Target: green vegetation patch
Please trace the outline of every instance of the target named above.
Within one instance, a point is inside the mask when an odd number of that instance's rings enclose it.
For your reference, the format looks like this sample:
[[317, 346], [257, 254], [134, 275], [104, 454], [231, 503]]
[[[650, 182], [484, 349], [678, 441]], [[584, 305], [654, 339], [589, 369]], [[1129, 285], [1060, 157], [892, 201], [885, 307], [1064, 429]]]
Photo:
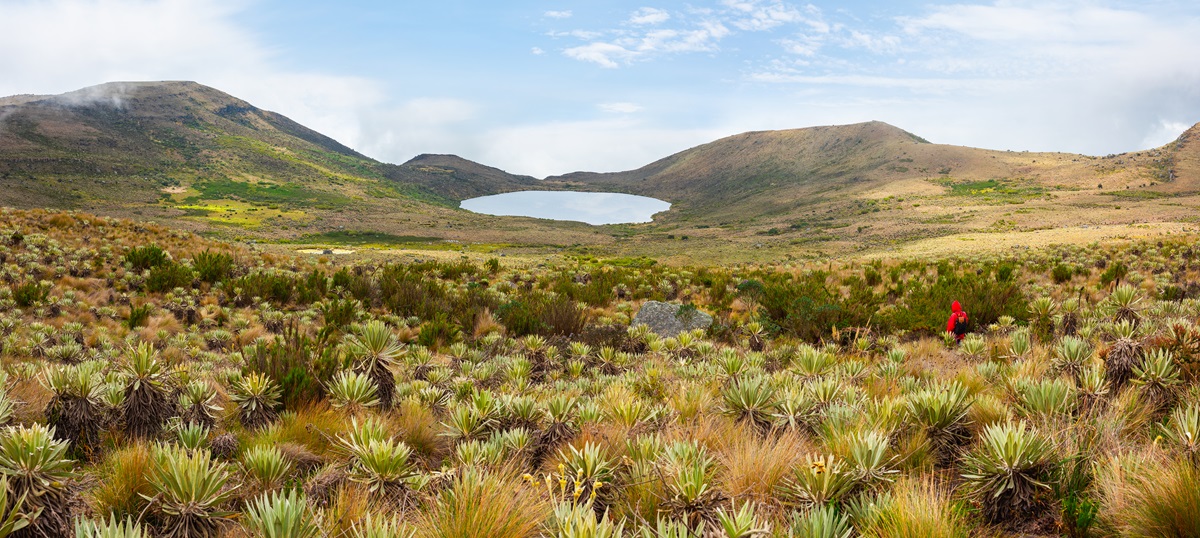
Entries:
[[297, 243], [314, 243], [361, 246], [366, 245], [405, 245], [417, 243], [432, 243], [441, 242], [442, 238], [425, 236], [395, 235], [381, 232], [340, 230], [326, 232], [318, 234], [311, 234], [305, 235], [296, 240]]
[[227, 200], [221, 200], [204, 203], [175, 205], [175, 208], [183, 211], [185, 217], [194, 217], [202, 219], [213, 224], [228, 225], [251, 229], [260, 227], [264, 222], [279, 219], [285, 219], [293, 221], [303, 221], [311, 218], [303, 210], [284, 210], [277, 208], [260, 207], [246, 202]]
[[1113, 191], [1102, 193], [1119, 199], [1142, 200], [1150, 200], [1170, 197], [1170, 194], [1154, 191], [1130, 190], [1125, 190], [1121, 191]]
[[186, 204], [207, 200], [238, 199], [247, 202], [268, 205], [276, 204], [297, 207], [314, 207], [324, 209], [333, 209], [348, 205], [353, 201], [349, 198], [338, 194], [314, 190], [296, 183], [276, 184], [256, 184], [234, 181], [224, 178], [200, 181], [192, 186], [199, 194], [185, 199]]
[[607, 259], [603, 262], [609, 265], [621, 267], [644, 268], [648, 268], [657, 264], [657, 260], [643, 256], [637, 257], [624, 257]]
[[978, 181], [957, 182], [950, 178], [946, 178], [937, 181], [937, 183], [950, 189], [948, 196], [961, 197], [968, 197], [982, 203], [995, 204], [1020, 204], [1026, 201], [1042, 197], [1046, 194], [1046, 190], [1041, 186], [1025, 185], [1013, 180], [1003, 179], [993, 179]]

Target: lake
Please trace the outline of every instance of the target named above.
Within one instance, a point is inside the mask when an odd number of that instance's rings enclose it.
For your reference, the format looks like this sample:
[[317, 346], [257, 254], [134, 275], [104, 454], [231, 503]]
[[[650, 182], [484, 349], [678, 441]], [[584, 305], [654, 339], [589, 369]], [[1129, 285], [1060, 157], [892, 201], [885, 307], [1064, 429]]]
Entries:
[[608, 224], [650, 222], [652, 215], [670, 209], [670, 203], [649, 197], [617, 193], [554, 191], [522, 191], [479, 197], [462, 201], [461, 207], [473, 212], [501, 216], [521, 216], [556, 220], [579, 221], [595, 225]]

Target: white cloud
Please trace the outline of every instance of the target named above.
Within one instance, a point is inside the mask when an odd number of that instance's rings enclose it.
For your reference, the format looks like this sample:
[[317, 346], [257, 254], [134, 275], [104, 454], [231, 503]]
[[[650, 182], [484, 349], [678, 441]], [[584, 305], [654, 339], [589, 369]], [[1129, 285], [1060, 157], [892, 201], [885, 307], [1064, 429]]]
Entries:
[[573, 30], [569, 31], [554, 31], [546, 33], [548, 36], [556, 38], [565, 38], [569, 37], [587, 41], [597, 39], [605, 35], [605, 32], [581, 30]]
[[759, 0], [726, 0], [723, 4], [737, 14], [731, 24], [739, 29], [747, 31], [766, 31], [787, 24], [805, 21], [806, 19], [799, 9], [780, 1], [763, 2]]
[[1003, 2], [992, 5], [962, 5], [934, 6], [925, 16], [900, 18], [899, 23], [909, 41], [925, 50], [933, 61], [927, 66], [949, 70], [992, 70], [1012, 73], [1019, 65], [1018, 76], [1034, 76], [1048, 73], [1062, 75], [1064, 70], [1083, 72], [1158, 71], [1165, 67], [1195, 72], [1200, 66], [1187, 55], [1173, 54], [1171, 47], [1200, 44], [1200, 20], [1196, 16], [1172, 18], [1081, 3], [1047, 3]]
[[501, 128], [485, 133], [489, 144], [478, 153], [481, 161], [503, 169], [542, 177], [581, 170], [606, 172], [627, 170], [639, 167], [679, 151], [707, 142], [729, 133], [709, 128], [692, 129], [650, 125], [629, 117], [591, 121], [542, 123]]
[[849, 30], [843, 39], [842, 44], [849, 48], [862, 48], [877, 54], [889, 54], [898, 52], [901, 49], [902, 41], [900, 37], [893, 35], [881, 35], [873, 34], [856, 30]]
[[[1081, 2], [1051, 3], [1008, 1], [987, 5], [934, 6], [923, 16], [901, 19], [904, 39], [922, 47], [909, 66], [957, 77], [983, 77], [1021, 81], [1028, 89], [1014, 94], [989, 92], [979, 106], [1007, 106], [1016, 113], [998, 119], [998, 131], [1010, 131], [1005, 146], [1015, 146], [1018, 128], [1030, 131], [1029, 138], [1046, 138], [1046, 147], [1062, 147], [1065, 139], [1069, 150], [1102, 153], [1126, 151], [1154, 141], [1155, 146], [1178, 135], [1177, 127], [1195, 122], [1200, 108], [1200, 63], [1183, 51], [1200, 49], [1200, 17], [1152, 10], [1135, 11]], [[1030, 125], [1013, 125], [1012, 117], [1023, 117], [1027, 111], [1038, 111]]]
[[246, 71], [262, 66], [270, 58], [267, 50], [231, 21], [240, 8], [232, 2], [193, 0], [151, 1], [123, 0], [52, 0], [37, 2], [5, 2], [0, 9], [0, 50], [11, 51], [0, 56], [0, 92], [29, 92], [59, 93], [110, 80], [190, 79], [223, 71]]
[[795, 38], [784, 39], [779, 42], [786, 52], [797, 55], [809, 57], [815, 56], [822, 47], [824, 43], [823, 39], [810, 36], [798, 36]]
[[652, 25], [664, 23], [671, 18], [670, 14], [665, 10], [647, 7], [642, 7], [632, 14], [628, 22], [634, 25]]
[[616, 68], [620, 66], [620, 62], [626, 62], [632, 60], [637, 54], [619, 45], [608, 43], [598, 42], [581, 46], [564, 49], [564, 54], [573, 59], [595, 63], [605, 68]]
[[625, 102], [610, 102], [597, 105], [602, 111], [612, 113], [629, 114], [641, 111], [644, 107], [635, 103]]
[[242, 7], [235, 1], [180, 0], [52, 0], [43, 2], [5, 3], [0, 21], [0, 49], [22, 53], [0, 55], [0, 94], [27, 93], [61, 93], [109, 81], [168, 80], [193, 80], [223, 90], [263, 108], [279, 111], [306, 125], [353, 146], [359, 133], [353, 119], [361, 108], [380, 105], [384, 94], [379, 84], [365, 78], [279, 70], [273, 67], [271, 50], [234, 22]]
[[1119, 41], [1138, 37], [1138, 31], [1150, 21], [1146, 15], [1136, 12], [1079, 3], [1052, 3], [998, 2], [992, 5], [951, 5], [933, 6], [926, 16], [901, 18], [904, 28], [910, 33], [916, 34], [931, 30], [949, 30], [975, 39], [1018, 43], [1038, 42], [1081, 43], [1095, 43]]
[[481, 141], [475, 137], [472, 122], [478, 118], [479, 106], [464, 100], [441, 98], [418, 98], [402, 103], [397, 106], [365, 109], [355, 119], [359, 126], [358, 143], [356, 147], [366, 154], [386, 162], [401, 163], [418, 154], [429, 153], [443, 154], [448, 153], [468, 154], [477, 152], [477, 148]]
[[543, 16], [547, 18], [556, 19], [567, 19], [573, 17], [573, 12], [569, 10], [565, 10], [557, 11], [552, 10], [544, 12]]
[[[748, 72], [750, 80], [781, 85], [806, 96], [803, 106], [833, 112], [822, 120], [844, 123], [833, 118], [885, 119], [933, 140], [1001, 149], [1037, 149], [1106, 154], [1160, 145], [1178, 136], [1183, 127], [1200, 120], [1200, 61], [1181, 51], [1200, 50], [1200, 18], [1193, 9], [1186, 12], [1151, 8], [1134, 10], [1081, 1], [1039, 2], [1028, 0], [998, 0], [993, 3], [930, 5], [920, 13], [894, 19], [894, 26], [865, 24], [856, 19], [836, 24], [805, 10], [805, 17], [828, 25], [829, 33], [806, 30], [777, 41], [789, 56], [762, 61]], [[733, 12], [748, 12], [763, 5], [762, 1], [727, 2]], [[766, 121], [781, 116], [756, 115]]]
[[1157, 129], [1150, 130], [1142, 141], [1139, 147], [1144, 148], [1153, 148], [1161, 146], [1178, 138], [1182, 132], [1193, 126], [1182, 122], [1167, 120], [1160, 120]]
[[534, 46], [536, 47], [532, 47], [530, 52], [535, 55], [543, 55], [545, 54], [545, 50], [539, 47]]
[[[0, 6], [0, 49], [22, 53], [0, 55], [0, 96], [22, 93], [59, 94], [109, 81], [195, 80], [263, 108], [273, 110], [375, 158], [401, 162], [419, 153], [470, 150], [474, 141], [459, 135], [463, 125], [477, 116], [478, 106], [465, 101], [432, 97], [391, 104], [384, 86], [375, 79], [276, 68], [272, 50], [236, 22], [244, 5], [233, 0], [50, 0], [37, 2], [6, 2]], [[102, 95], [72, 94], [71, 99], [102, 98], [119, 105], [124, 97], [120, 86], [108, 86]]]
[[[717, 50], [719, 41], [732, 33], [721, 21], [704, 19], [687, 24], [680, 28], [666, 28], [660, 27], [632, 30], [613, 30], [606, 32], [593, 32], [577, 31], [552, 34], [556, 37], [573, 36], [590, 42], [585, 44], [567, 48], [562, 52], [567, 56], [577, 60], [594, 63], [606, 68], [616, 68], [622, 65], [652, 58], [660, 55], [712, 51]], [[596, 39], [607, 33], [610, 39], [601, 41]]]

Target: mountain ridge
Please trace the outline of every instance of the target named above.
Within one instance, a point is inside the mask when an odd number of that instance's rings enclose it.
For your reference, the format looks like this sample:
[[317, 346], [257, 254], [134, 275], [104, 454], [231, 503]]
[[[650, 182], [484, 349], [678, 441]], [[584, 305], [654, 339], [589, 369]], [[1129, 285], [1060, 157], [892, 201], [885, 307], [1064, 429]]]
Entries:
[[[577, 172], [538, 179], [446, 154], [420, 154], [401, 164], [381, 163], [290, 119], [200, 83], [172, 81], [103, 84], [56, 96], [20, 95], [0, 98], [0, 205], [81, 209], [108, 214], [145, 216], [224, 235], [293, 239], [346, 229], [378, 231], [406, 236], [501, 242], [620, 246], [631, 251], [695, 252], [696, 246], [663, 243], [679, 236], [784, 249], [877, 249], [916, 239], [966, 233], [1024, 231], [1074, 225], [1132, 225], [1146, 220], [1188, 222], [1200, 187], [1200, 123], [1163, 147], [1103, 157], [1068, 154], [1001, 151], [931, 143], [909, 131], [880, 121], [735, 134], [675, 153], [632, 170], [611, 173]], [[532, 189], [625, 192], [668, 200], [674, 206], [647, 224], [598, 227], [562, 222], [477, 215], [457, 208], [460, 200], [491, 194]]]

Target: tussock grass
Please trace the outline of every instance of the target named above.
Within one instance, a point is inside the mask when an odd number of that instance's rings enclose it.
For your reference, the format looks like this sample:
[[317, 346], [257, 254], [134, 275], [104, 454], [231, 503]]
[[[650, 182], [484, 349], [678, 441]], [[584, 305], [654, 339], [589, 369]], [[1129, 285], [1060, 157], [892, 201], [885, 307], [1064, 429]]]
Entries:
[[433, 508], [419, 525], [418, 536], [434, 538], [522, 538], [534, 535], [549, 512], [550, 505], [521, 481], [520, 477], [510, 472], [491, 472], [468, 468], [452, 480], [447, 489], [437, 496], [433, 503]]
[[718, 475], [722, 487], [736, 500], [755, 503], [760, 506], [766, 506], [773, 502], [775, 493], [792, 469], [802, 461], [802, 454], [811, 453], [815, 448], [811, 442], [794, 433], [787, 433], [761, 438], [743, 429], [743, 433], [717, 455], [722, 468]]
[[862, 531], [863, 536], [875, 538], [965, 538], [974, 535], [969, 520], [960, 507], [956, 506], [948, 489], [938, 485], [931, 476], [922, 476], [899, 481], [891, 494], [879, 500], [877, 511], [866, 523]]

